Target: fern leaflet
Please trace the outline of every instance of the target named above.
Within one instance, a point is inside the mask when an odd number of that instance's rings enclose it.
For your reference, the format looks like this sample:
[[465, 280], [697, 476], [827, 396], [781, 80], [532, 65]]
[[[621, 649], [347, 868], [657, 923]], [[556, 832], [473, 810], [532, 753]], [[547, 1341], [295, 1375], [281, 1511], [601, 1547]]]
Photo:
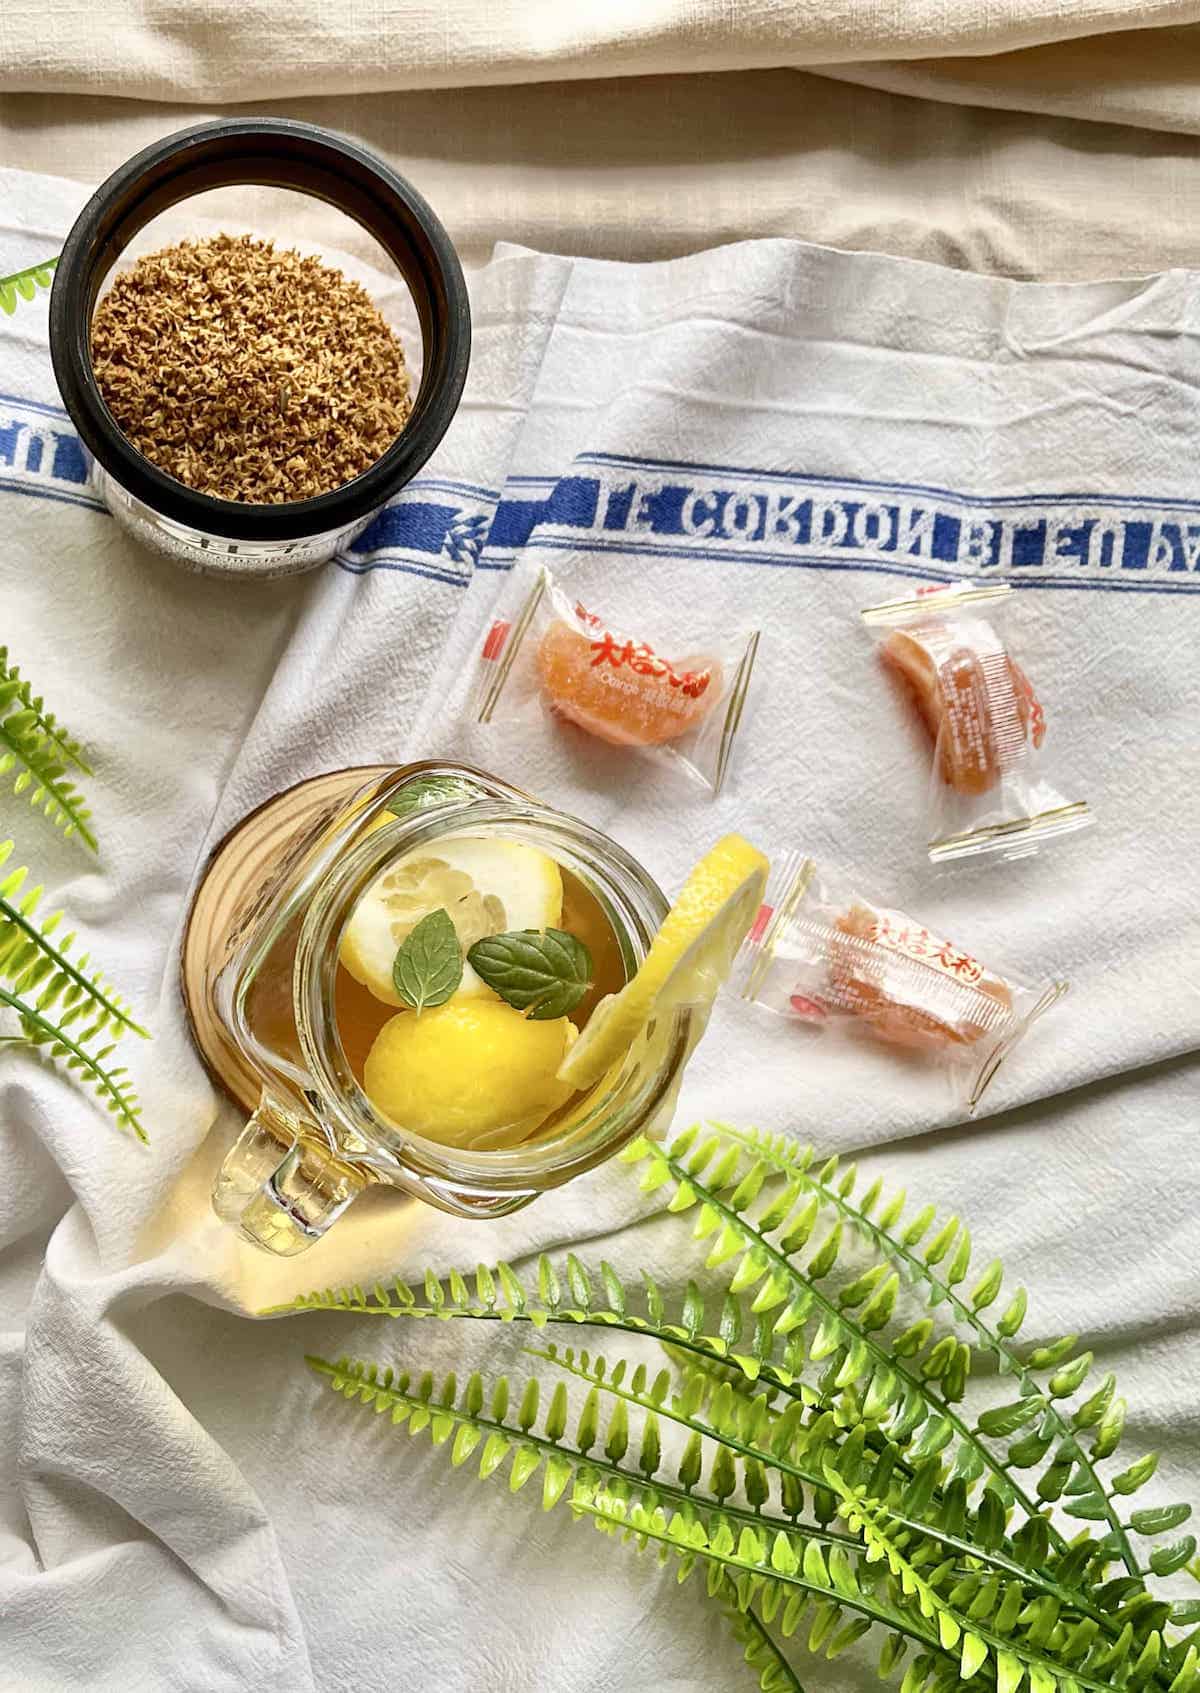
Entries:
[[50, 259], [42, 261], [0, 278], [0, 309], [7, 315], [13, 315], [20, 299], [32, 300], [38, 289], [49, 289], [58, 260], [57, 255]]
[[804, 1693], [803, 1687], [780, 1648], [773, 1639], [766, 1623], [753, 1606], [741, 1609], [736, 1588], [727, 1581], [725, 1590], [728, 1597], [726, 1608], [734, 1637], [743, 1648], [744, 1661], [757, 1676], [760, 1693]]

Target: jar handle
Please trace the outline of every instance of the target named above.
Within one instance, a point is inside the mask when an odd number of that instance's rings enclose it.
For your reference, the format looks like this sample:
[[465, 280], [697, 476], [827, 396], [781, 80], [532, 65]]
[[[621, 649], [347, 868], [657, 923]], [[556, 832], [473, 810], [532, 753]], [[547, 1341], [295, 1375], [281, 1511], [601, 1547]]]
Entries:
[[293, 1256], [307, 1249], [326, 1232], [367, 1183], [366, 1174], [336, 1153], [319, 1127], [264, 1091], [258, 1107], [227, 1154], [218, 1173], [212, 1193], [213, 1208], [222, 1221], [233, 1224], [255, 1245], [278, 1256]]

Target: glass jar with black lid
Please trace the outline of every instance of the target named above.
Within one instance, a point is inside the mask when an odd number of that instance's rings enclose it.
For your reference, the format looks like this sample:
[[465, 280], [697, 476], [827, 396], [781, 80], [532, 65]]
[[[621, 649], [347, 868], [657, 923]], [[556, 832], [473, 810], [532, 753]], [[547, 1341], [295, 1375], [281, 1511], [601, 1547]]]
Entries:
[[[187, 567], [212, 574], [257, 578], [301, 573], [326, 561], [347, 544], [430, 458], [454, 417], [466, 378], [471, 336], [469, 304], [462, 269], [443, 225], [412, 185], [360, 144], [320, 127], [286, 119], [248, 118], [205, 123], [155, 142], [115, 171], [86, 204], [68, 237], [56, 271], [50, 309], [51, 354], [62, 399], [89, 455], [93, 485], [114, 517], [143, 543]], [[91, 358], [91, 319], [106, 280], [132, 241], [161, 213], [207, 191], [246, 185], [293, 190], [325, 202], [366, 230], [397, 268], [413, 303], [421, 341], [421, 379], [406, 426], [382, 455], [353, 481], [310, 498], [266, 505], [218, 498], [187, 486], [147, 459], [122, 432], [98, 388]]]

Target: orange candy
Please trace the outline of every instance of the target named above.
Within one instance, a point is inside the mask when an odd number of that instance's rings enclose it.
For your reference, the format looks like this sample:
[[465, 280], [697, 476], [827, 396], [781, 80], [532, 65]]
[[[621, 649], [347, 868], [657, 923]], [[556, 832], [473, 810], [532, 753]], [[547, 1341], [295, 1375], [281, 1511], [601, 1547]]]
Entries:
[[577, 614], [587, 627], [582, 629], [557, 617], [543, 634], [536, 657], [541, 688], [554, 711], [605, 742], [628, 746], [654, 746], [676, 740], [698, 725], [722, 694], [722, 669], [718, 660], [700, 654], [672, 663], [659, 656], [651, 647], [615, 636], [582, 610]]
[[[882, 661], [902, 679], [935, 746], [943, 781], [957, 792], [973, 796], [985, 793], [997, 784], [1013, 749], [1004, 745], [993, 718], [984, 660], [968, 646], [958, 647], [939, 665], [920, 640], [899, 631], [890, 635], [881, 649]], [[1003, 654], [1017, 709], [1021, 738], [1039, 748], [1045, 735], [1044, 714], [1026, 675], [1007, 654]]]
[[[836, 941], [831, 948], [830, 965], [835, 1004], [862, 1016], [879, 1039], [912, 1049], [974, 1044], [1012, 1012], [1013, 1000], [1008, 984], [988, 972], [975, 959], [899, 913], [879, 909], [857, 901], [834, 921], [837, 930], [856, 941], [871, 943], [869, 949]], [[935, 975], [915, 974], [910, 967], [888, 968], [887, 955], [928, 965]], [[969, 995], [936, 990], [938, 978], [970, 990]], [[921, 1003], [921, 983], [926, 982], [925, 1003]], [[948, 1010], [952, 1006], [963, 1011], [957, 1018]]]

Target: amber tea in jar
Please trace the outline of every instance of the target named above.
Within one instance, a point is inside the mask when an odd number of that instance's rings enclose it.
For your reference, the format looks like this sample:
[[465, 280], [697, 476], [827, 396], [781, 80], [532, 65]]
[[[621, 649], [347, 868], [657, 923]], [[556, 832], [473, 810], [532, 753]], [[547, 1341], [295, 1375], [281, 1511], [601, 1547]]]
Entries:
[[597, 1003], [634, 976], [668, 910], [663, 894], [635, 861], [607, 836], [480, 772], [461, 767], [420, 765], [334, 773], [287, 791], [246, 821], [215, 853], [193, 904], [182, 953], [184, 991], [195, 1039], [215, 1080], [252, 1114], [218, 1176], [213, 1202], [219, 1214], [261, 1247], [291, 1255], [317, 1240], [367, 1182], [385, 1182], [460, 1215], [500, 1216], [601, 1161], [669, 1115], [695, 1034], [693, 1009], [682, 1008], [651, 1024], [603, 1079], [578, 1091], [558, 1074]]
[[[626, 985], [625, 961], [612, 921], [594, 892], [556, 858], [509, 835], [451, 834], [397, 856], [360, 898], [341, 937], [334, 987], [334, 1016], [338, 1038], [351, 1072], [377, 1110], [439, 1142], [475, 1150], [518, 1144], [548, 1132], [562, 1120], [575, 1095], [556, 1081], [555, 1070], [600, 999]], [[395, 954], [426, 917], [441, 910], [451, 914], [461, 953], [479, 941], [517, 929], [558, 931], [579, 941], [587, 957], [586, 983], [569, 1011], [533, 1022], [489, 987], [465, 960], [459, 984], [441, 1004], [414, 1010], [395, 988]], [[261, 1045], [302, 1057], [292, 998], [298, 922], [285, 932], [255, 976], [246, 1000], [245, 1024]]]

